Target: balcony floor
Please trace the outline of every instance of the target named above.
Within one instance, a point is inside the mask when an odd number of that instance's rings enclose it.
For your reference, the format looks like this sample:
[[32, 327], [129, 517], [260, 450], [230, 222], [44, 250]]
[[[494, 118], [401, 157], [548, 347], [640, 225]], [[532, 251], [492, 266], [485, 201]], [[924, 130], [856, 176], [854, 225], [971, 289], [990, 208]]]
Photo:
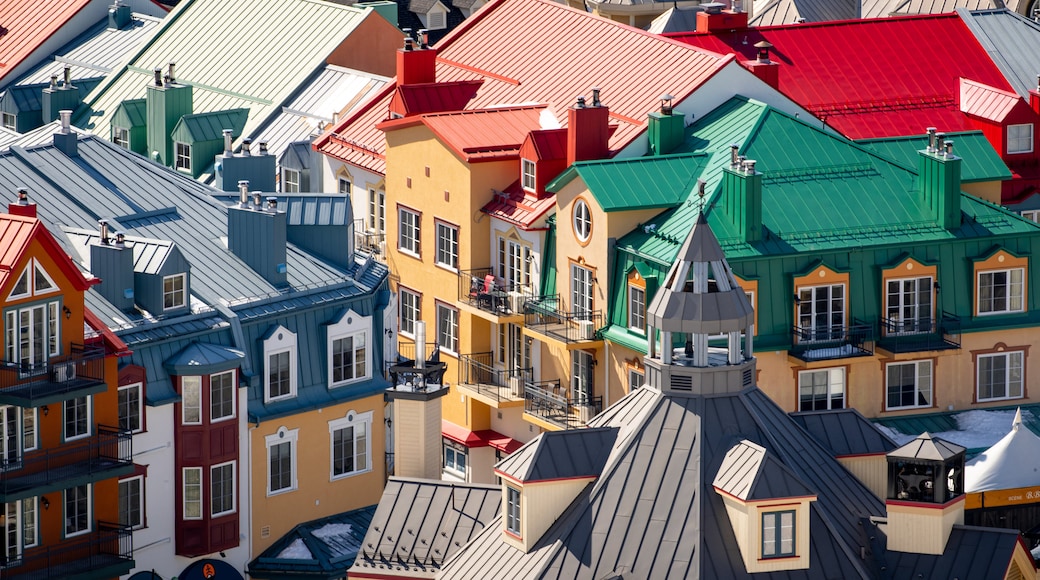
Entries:
[[7, 502], [64, 489], [78, 485], [95, 482], [132, 473], [134, 468], [132, 462], [106, 458], [98, 458], [87, 461], [83, 461], [64, 466], [47, 469], [28, 474], [20, 475], [18, 469], [6, 472], [6, 481], [0, 494], [0, 501]]
[[460, 391], [473, 398], [494, 408], [506, 408], [510, 407], [523, 406], [525, 401], [522, 391], [513, 387], [490, 384], [474, 383], [467, 383], [459, 382], [457, 385]]
[[5, 388], [0, 391], [0, 404], [27, 407], [36, 407], [58, 403], [74, 398], [104, 392], [107, 388], [106, 382], [95, 379], [83, 377], [64, 382], [45, 381], [41, 382], [30, 382]]

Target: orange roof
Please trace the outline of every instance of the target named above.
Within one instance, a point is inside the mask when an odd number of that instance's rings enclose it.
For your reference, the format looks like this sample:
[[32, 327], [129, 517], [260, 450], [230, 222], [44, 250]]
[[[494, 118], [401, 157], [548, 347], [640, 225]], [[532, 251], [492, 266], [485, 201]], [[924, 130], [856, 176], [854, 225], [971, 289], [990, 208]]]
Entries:
[[409, 85], [403, 85], [398, 87], [390, 106], [392, 110], [398, 111], [409, 116], [428, 113], [461, 110], [474, 96], [481, 85], [483, 81], [467, 81], [454, 83], [432, 83]]
[[1025, 103], [1017, 93], [1003, 90], [964, 78], [960, 78], [960, 110], [967, 114], [1001, 123], [1010, 112], [1020, 103]]
[[[0, 24], [3, 28], [3, 33], [0, 37], [0, 79], [2, 79], [50, 38], [83, 8], [90, 4], [92, 0], [47, 0], [45, 10], [39, 3], [23, 0], [6, 0], [0, 3]], [[88, 26], [95, 23], [91, 21]]]
[[497, 195], [480, 210], [491, 216], [516, 225], [524, 229], [529, 229], [550, 210], [556, 206], [556, 195], [550, 195], [540, 198], [534, 199], [526, 195], [520, 184], [519, 179], [503, 191], [501, 195]]
[[45, 227], [38, 219], [7, 214], [0, 214], [0, 289], [5, 289], [8, 283], [12, 281], [13, 277], [21, 274], [19, 266], [26, 258], [25, 254], [33, 239], [37, 238], [49, 255], [53, 257], [60, 268], [77, 289], [85, 290], [98, 280], [94, 279], [87, 279], [72, 261]]
[[447, 113], [438, 113], [387, 121], [379, 124], [378, 128], [386, 131], [406, 126], [424, 124], [443, 142], [462, 158], [470, 162], [497, 160], [516, 156], [528, 133], [539, 128], [539, 114], [546, 108], [543, 104], [534, 106], [496, 108], [471, 111], [459, 111]]
[[[658, 96], [669, 92], [680, 102], [735, 57], [708, 52], [547, 0], [494, 0], [460, 25], [437, 45], [437, 81], [484, 80], [483, 86], [465, 108], [479, 109], [508, 104], [546, 103], [562, 127], [567, 124], [567, 110], [579, 95], [589, 95], [591, 87], [601, 87], [603, 103], [610, 108], [611, 122], [619, 125], [609, 142], [612, 150], [620, 149], [645, 130], [647, 115], [659, 106]], [[375, 125], [387, 118], [390, 100], [397, 86], [391, 82], [359, 110], [339, 123], [315, 141], [314, 147], [323, 153], [377, 173], [385, 173], [385, 138]], [[650, 66], [646, 63], [668, 63], [664, 66]]]

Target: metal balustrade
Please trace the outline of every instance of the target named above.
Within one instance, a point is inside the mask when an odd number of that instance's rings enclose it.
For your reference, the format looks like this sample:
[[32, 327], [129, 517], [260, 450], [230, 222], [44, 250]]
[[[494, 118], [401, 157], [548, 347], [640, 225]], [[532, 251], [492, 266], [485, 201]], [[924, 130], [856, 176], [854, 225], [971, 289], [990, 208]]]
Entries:
[[534, 383], [528, 383], [524, 389], [525, 405], [524, 412], [563, 429], [572, 429], [582, 427], [602, 411], [602, 396], [584, 396], [580, 394], [576, 397], [570, 397], [561, 385], [559, 380], [553, 380]]
[[52, 403], [88, 394], [84, 392], [104, 385], [104, 348], [72, 344], [67, 354], [53, 357], [35, 364], [24, 362], [0, 361], [0, 403], [26, 407]]

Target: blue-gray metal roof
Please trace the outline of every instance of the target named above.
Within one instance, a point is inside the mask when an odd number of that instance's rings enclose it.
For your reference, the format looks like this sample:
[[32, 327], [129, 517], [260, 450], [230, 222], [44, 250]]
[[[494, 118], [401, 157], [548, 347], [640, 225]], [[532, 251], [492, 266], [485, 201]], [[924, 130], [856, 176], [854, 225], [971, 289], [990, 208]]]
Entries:
[[246, 354], [241, 350], [207, 343], [193, 342], [165, 360], [164, 365], [168, 372], [173, 375], [200, 375], [233, 369], [238, 367]]
[[790, 416], [836, 457], [856, 455], [881, 454], [890, 452], [898, 446], [857, 410], [853, 409], [843, 409], [827, 411], [795, 413]]
[[275, 541], [248, 565], [249, 577], [259, 579], [281, 579], [294, 574], [313, 574], [317, 577], [344, 577], [352, 564], [372, 521], [377, 506], [363, 508], [299, 524], [284, 536]]
[[[175, 244], [167, 240], [161, 240], [131, 236], [126, 237], [126, 244], [133, 250], [134, 271], [138, 273], [151, 274], [158, 274], [166, 260], [177, 250]], [[73, 255], [79, 257], [80, 264], [89, 264], [89, 258], [90, 246], [96, 244], [100, 241], [100, 233], [79, 228], [62, 228], [74, 251]]]
[[961, 18], [1017, 93], [1028, 100], [1029, 90], [1037, 88], [1037, 75], [1040, 70], [1040, 25], [1032, 20], [1006, 9], [992, 10], [969, 10], [961, 7], [957, 11]]

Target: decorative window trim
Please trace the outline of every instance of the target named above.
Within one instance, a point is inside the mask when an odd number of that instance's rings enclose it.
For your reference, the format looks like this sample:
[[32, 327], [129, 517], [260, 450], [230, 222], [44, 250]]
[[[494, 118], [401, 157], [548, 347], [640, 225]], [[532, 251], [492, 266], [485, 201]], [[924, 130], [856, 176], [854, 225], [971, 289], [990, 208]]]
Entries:
[[[1028, 257], [1018, 257], [1013, 255], [1005, 250], [998, 250], [984, 259], [977, 260], [974, 264], [973, 316], [996, 316], [1019, 313], [1028, 311], [1028, 291], [1029, 261]], [[1010, 308], [1012, 299], [1011, 288], [1008, 289], [1007, 300], [1008, 308], [1004, 310], [984, 312], [981, 311], [981, 302], [982, 298], [981, 285], [982, 275], [997, 272], [1010, 272], [1017, 269], [1022, 269], [1021, 300], [1021, 308], [1013, 310]], [[1010, 279], [1007, 284], [1011, 285]]]
[[[819, 265], [806, 275], [794, 277], [794, 296], [799, 298], [803, 290], [810, 290], [821, 287], [827, 287], [842, 286], [842, 329], [847, 328], [849, 324], [849, 290], [851, 286], [849, 273], [840, 273], [824, 265]], [[808, 328], [815, 329], [816, 327], [802, 327], [800, 323], [800, 301], [794, 301], [793, 314], [796, 328]], [[799, 342], [811, 343], [815, 340], [807, 340], [799, 337]], [[825, 336], [829, 336], [830, 331], [826, 331]], [[827, 328], [833, 328], [832, 324]]]
[[[645, 335], [646, 331], [647, 313], [647, 303], [646, 299], [647, 287], [646, 280], [634, 269], [627, 275], [626, 312], [627, 316], [626, 325], [629, 330]], [[637, 303], [640, 307], [638, 312], [634, 311], [634, 307]], [[642, 297], [634, 296], [634, 292], [640, 293]]]
[[[329, 325], [327, 331], [326, 352], [327, 384], [330, 389], [370, 379], [372, 375], [373, 358], [371, 328], [372, 330], [372, 316], [362, 316], [350, 308], [335, 324]], [[355, 377], [338, 381], [334, 381], [334, 356], [333, 347], [335, 341], [355, 336], [361, 336], [364, 342], [364, 373], [359, 375], [356, 371], [357, 364], [355, 359]], [[356, 354], [357, 348], [352, 346], [353, 350]]]
[[[162, 295], [163, 311], [178, 309], [186, 307], [188, 300], [188, 294], [187, 273], [178, 273], [168, 276], [164, 276], [162, 282]], [[180, 289], [175, 286], [171, 289], [167, 291], [167, 280], [176, 285], [176, 278], [180, 278]], [[168, 295], [172, 297], [171, 305], [166, 307]], [[178, 293], [180, 297], [178, 301]]]
[[588, 201], [579, 195], [573, 202], [571, 210], [571, 226], [572, 232], [580, 246], [585, 247], [591, 242], [593, 236], [594, 226], [591, 207]]
[[[997, 343], [993, 349], [988, 349], [972, 351], [974, 372], [974, 402], [989, 402], [1021, 399], [1028, 397], [1027, 377], [1029, 345], [1015, 346], [1009, 346], [1003, 343]], [[980, 378], [981, 368], [980, 359], [996, 358], [1001, 356], [1005, 357], [1005, 379], [1004, 384], [1005, 396], [999, 397], [980, 398], [980, 391], [982, 386]], [[1021, 356], [1021, 394], [1010, 395], [1011, 386], [1009, 367], [1011, 355], [1017, 355]]]
[[385, 236], [386, 230], [386, 196], [384, 188], [367, 187], [368, 197], [368, 205], [366, 219], [366, 227], [368, 231], [380, 234]]
[[[28, 258], [26, 265], [17, 279], [19, 283], [25, 278], [25, 291], [17, 293], [15, 290], [19, 284], [17, 282], [8, 297], [8, 301], [18, 300], [34, 296], [43, 296], [55, 293], [60, 291], [60, 287], [56, 284], [53, 278], [36, 258]], [[41, 276], [46, 286], [42, 286], [38, 285], [39, 277]]]
[[[270, 337], [263, 341], [264, 371], [264, 402], [267, 403], [295, 398], [298, 391], [298, 361], [297, 357], [298, 341], [297, 334], [280, 325], [271, 332]], [[288, 352], [289, 364], [289, 393], [271, 397], [271, 357]]]
[[[329, 467], [330, 481], [335, 481], [351, 477], [372, 471], [373, 465], [371, 448], [373, 436], [372, 430], [373, 416], [373, 411], [358, 413], [353, 410], [349, 410], [344, 417], [332, 420], [328, 422], [330, 441], [330, 462]], [[354, 447], [355, 469], [338, 474], [335, 473], [336, 458], [335, 453], [335, 433], [346, 428], [360, 426], [364, 427], [365, 435], [364, 450], [365, 464], [363, 468], [357, 469], [357, 459], [358, 455], [357, 442], [358, 434], [355, 428], [353, 443]]]
[[[883, 363], [885, 387], [884, 398], [885, 411], [894, 411], [912, 409], [930, 408], [934, 406], [935, 396], [935, 359], [892, 361]], [[896, 367], [908, 367], [913, 365], [914, 381], [914, 391], [913, 396], [915, 403], [910, 405], [890, 405], [891, 390], [890, 377], [890, 370]], [[927, 366], [927, 385], [922, 385], [922, 369]], [[927, 400], [923, 403], [919, 402], [924, 390], [923, 386], [927, 386]]]
[[[204, 483], [202, 467], [182, 467], [182, 480], [181, 485], [182, 496], [181, 517], [185, 520], [200, 520], [204, 518], [204, 507], [206, 494], [204, 492], [203, 487]], [[198, 488], [198, 500], [189, 500], [188, 495], [188, 485]], [[189, 501], [193, 504], [197, 503], [198, 511], [198, 516], [189, 515]], [[197, 474], [197, 478], [195, 482], [189, 483], [188, 472]]]
[[[290, 430], [283, 426], [274, 433], [265, 437], [265, 445], [267, 453], [267, 483], [266, 488], [267, 496], [278, 495], [298, 490], [298, 440], [299, 428]], [[288, 487], [280, 488], [276, 490], [272, 489], [272, 458], [271, 453], [273, 446], [289, 444], [290, 482]]]
[[[210, 472], [209, 482], [210, 492], [210, 517], [215, 518], [237, 513], [237, 506], [238, 492], [237, 485], [238, 481], [237, 464], [237, 459], [213, 465], [209, 468]], [[215, 482], [214, 473], [219, 469], [223, 469], [230, 466], [231, 480], [231, 505], [230, 509], [218, 512], [213, 512], [213, 500], [215, 495], [213, 491], [213, 487]]]
[[[144, 394], [143, 383], [139, 382], [118, 386], [118, 397], [122, 398], [122, 393], [137, 390], [136, 414], [137, 418], [137, 428], [126, 427], [132, 433], [140, 433], [144, 431]], [[118, 400], [120, 420], [122, 418], [124, 405], [122, 400]]]

